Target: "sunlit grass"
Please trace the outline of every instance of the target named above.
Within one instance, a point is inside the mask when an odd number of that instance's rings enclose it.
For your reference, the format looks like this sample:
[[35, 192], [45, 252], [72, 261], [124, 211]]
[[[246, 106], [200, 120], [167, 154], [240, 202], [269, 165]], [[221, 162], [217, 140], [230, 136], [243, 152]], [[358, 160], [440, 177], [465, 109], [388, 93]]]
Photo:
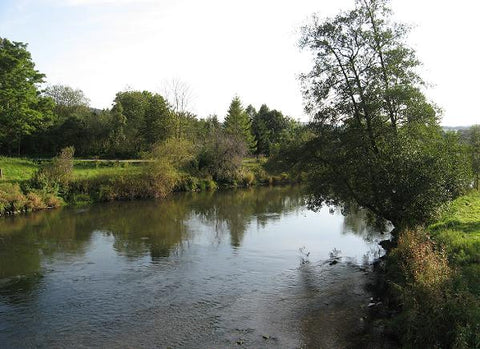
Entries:
[[102, 161], [94, 162], [82, 162], [74, 161], [74, 179], [87, 179], [96, 178], [102, 176], [112, 176], [128, 174], [134, 174], [140, 172], [142, 164], [131, 163], [125, 162], [100, 162]]
[[478, 270], [477, 264], [480, 263], [480, 193], [477, 191], [473, 191], [468, 194], [459, 198], [452, 203], [438, 222], [430, 226], [429, 230], [434, 240], [438, 242], [445, 250], [450, 261], [461, 268], [464, 275], [472, 288], [480, 291], [480, 274], [471, 273], [472, 269]]
[[33, 174], [38, 167], [39, 166], [32, 161], [27, 159], [22, 158], [18, 158], [0, 157], [0, 169], [2, 169], [3, 175], [0, 182], [16, 182], [30, 179]]
[[[141, 169], [142, 163], [137, 163], [135, 160], [118, 162], [112, 161], [105, 161], [99, 160], [90, 162], [78, 161], [74, 161], [74, 179], [88, 179], [103, 176], [111, 176], [138, 173]], [[19, 182], [29, 180], [40, 165], [36, 162], [32, 160], [21, 158], [0, 157], [0, 170], [2, 168], [3, 176], [0, 180], [0, 182]]]

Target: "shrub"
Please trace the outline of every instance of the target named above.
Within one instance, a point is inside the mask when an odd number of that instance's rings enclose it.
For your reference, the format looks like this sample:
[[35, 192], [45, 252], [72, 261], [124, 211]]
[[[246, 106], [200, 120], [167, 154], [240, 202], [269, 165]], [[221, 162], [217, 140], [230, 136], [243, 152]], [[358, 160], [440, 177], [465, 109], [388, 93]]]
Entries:
[[27, 203], [27, 199], [21, 190], [19, 184], [5, 183], [0, 184], [0, 206], [1, 210], [0, 213], [12, 213], [25, 210], [25, 206]]
[[391, 290], [403, 310], [394, 322], [397, 331], [401, 336], [404, 347], [421, 348], [463, 348], [476, 347], [475, 343], [480, 343], [480, 333], [476, 332], [480, 323], [480, 301], [466, 288], [461, 276], [449, 264], [446, 253], [434, 243], [424, 231], [420, 230], [415, 231], [409, 230], [401, 233], [398, 240], [398, 245], [390, 254], [388, 258], [388, 271], [392, 285]]
[[217, 189], [218, 187], [216, 182], [212, 179], [208, 179], [206, 182], [206, 188], [211, 191], [213, 191]]
[[[115, 191], [112, 185], [106, 184], [102, 184], [99, 186], [98, 197], [99, 201], [112, 201], [116, 199]], [[82, 194], [85, 195], [87, 194]]]
[[42, 197], [37, 193], [33, 192], [29, 192], [26, 196], [27, 201], [26, 205], [26, 209], [29, 211], [33, 211], [38, 210], [45, 209], [47, 206], [44, 201]]
[[51, 193], [48, 193], [44, 194], [43, 200], [47, 208], [54, 208], [58, 207], [63, 206], [64, 202], [61, 198]]
[[73, 177], [73, 163], [74, 147], [68, 147], [61, 150], [60, 154], [57, 157], [53, 158], [51, 163], [41, 167], [40, 169], [36, 171], [31, 181], [31, 186], [37, 189], [41, 189], [47, 192], [54, 193], [67, 190], [68, 185], [71, 181]]
[[248, 171], [244, 171], [242, 174], [242, 182], [244, 186], [251, 186], [255, 181], [255, 176], [252, 172]]
[[198, 181], [198, 179], [189, 175], [184, 175], [178, 182], [175, 186], [175, 190], [180, 191], [195, 191], [199, 189], [202, 190], [202, 183]]
[[200, 173], [205, 176], [208, 175], [212, 176], [215, 181], [227, 184], [232, 184], [239, 179], [240, 172], [242, 168], [242, 161], [246, 154], [247, 150], [245, 142], [240, 138], [219, 130], [212, 134], [206, 139], [204, 144], [196, 159]]

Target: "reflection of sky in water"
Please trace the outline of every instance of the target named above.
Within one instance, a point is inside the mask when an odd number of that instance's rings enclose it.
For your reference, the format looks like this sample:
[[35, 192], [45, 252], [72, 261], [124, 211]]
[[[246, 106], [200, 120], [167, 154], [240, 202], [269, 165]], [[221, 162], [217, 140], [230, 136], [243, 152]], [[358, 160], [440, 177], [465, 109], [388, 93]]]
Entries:
[[[319, 261], [328, 259], [332, 250], [336, 249], [341, 251], [339, 255], [359, 264], [364, 263], [364, 256], [368, 253], [370, 262], [379, 249], [378, 242], [387, 236], [373, 233], [369, 230], [361, 231], [356, 234], [349, 226], [345, 227], [343, 215], [337, 211], [332, 214], [326, 207], [318, 212], [314, 212], [302, 207], [294, 211], [282, 214], [275, 214], [261, 215], [270, 218], [266, 224], [259, 224], [256, 217], [252, 217], [242, 238], [238, 253], [252, 256], [273, 257], [281, 255], [285, 264], [292, 263], [292, 259], [298, 259], [301, 254], [298, 250], [304, 247], [305, 252], [310, 252], [309, 261]], [[211, 226], [202, 224], [198, 219], [192, 218], [188, 225], [196, 227], [194, 230], [198, 232], [193, 239], [194, 243], [201, 245], [212, 244]], [[230, 243], [226, 235], [216, 243], [225, 244]], [[369, 242], [363, 239], [364, 233], [370, 233], [368, 237], [374, 239]]]

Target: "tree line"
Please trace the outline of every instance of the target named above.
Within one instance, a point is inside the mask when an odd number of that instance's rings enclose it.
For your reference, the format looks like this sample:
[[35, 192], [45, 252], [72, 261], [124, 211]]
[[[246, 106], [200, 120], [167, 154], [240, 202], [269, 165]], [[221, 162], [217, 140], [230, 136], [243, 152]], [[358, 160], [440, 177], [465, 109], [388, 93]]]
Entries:
[[0, 37], [0, 154], [45, 157], [54, 155], [67, 146], [74, 146], [76, 156], [110, 158], [137, 158], [152, 150], [155, 145], [171, 138], [187, 139], [196, 144], [204, 162], [213, 150], [229, 145], [241, 155], [270, 155], [279, 149], [281, 144], [288, 139], [301, 127], [300, 123], [278, 111], [262, 105], [258, 111], [251, 105], [244, 108], [239, 97], [234, 97], [222, 123], [216, 115], [201, 119], [186, 109], [185, 88], [181, 84], [173, 83], [165, 94], [169, 99], [156, 92], [129, 90], [118, 92], [110, 109], [99, 110], [91, 107], [83, 91], [64, 85], [49, 85], [44, 88], [45, 75], [37, 71], [25, 43], [15, 42]]

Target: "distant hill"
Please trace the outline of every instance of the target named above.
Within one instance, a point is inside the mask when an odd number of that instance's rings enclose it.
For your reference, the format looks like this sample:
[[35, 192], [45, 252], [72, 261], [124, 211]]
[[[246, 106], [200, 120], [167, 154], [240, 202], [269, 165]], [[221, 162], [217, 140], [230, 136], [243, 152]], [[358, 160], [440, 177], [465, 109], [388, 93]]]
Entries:
[[442, 126], [442, 129], [445, 131], [463, 131], [467, 130], [472, 126]]

